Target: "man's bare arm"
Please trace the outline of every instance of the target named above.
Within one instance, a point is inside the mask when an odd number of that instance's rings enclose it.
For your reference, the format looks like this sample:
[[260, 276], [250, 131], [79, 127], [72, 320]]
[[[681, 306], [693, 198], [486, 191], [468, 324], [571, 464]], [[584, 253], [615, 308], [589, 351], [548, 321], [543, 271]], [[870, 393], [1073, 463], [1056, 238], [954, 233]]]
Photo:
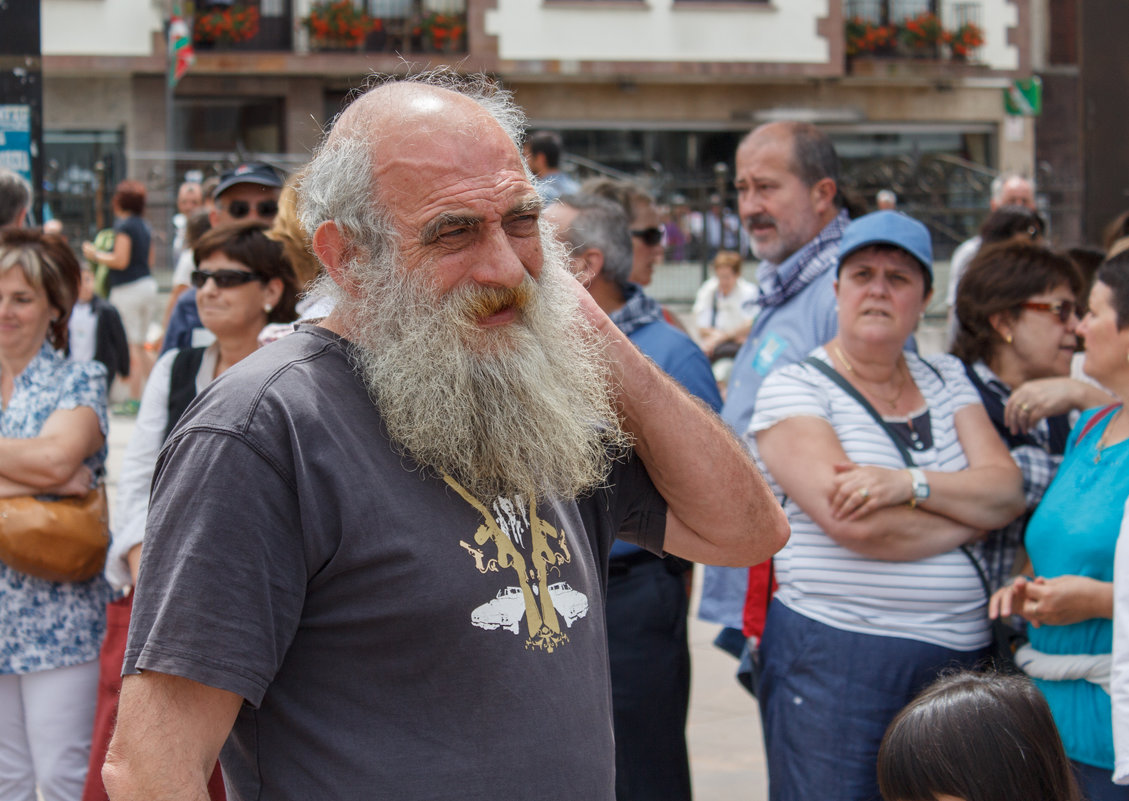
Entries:
[[646, 358], [581, 289], [581, 301], [588, 316], [606, 338], [614, 379], [618, 386], [624, 426], [636, 439], [636, 451], [668, 505], [665, 550], [680, 557], [708, 564], [746, 566], [766, 560], [786, 543], [790, 530], [786, 517], [761, 474], [742, 445], [717, 416]]
[[207, 784], [220, 750], [234, 723], [242, 702], [240, 695], [175, 676], [148, 671], [124, 677], [119, 703], [117, 723], [102, 772], [103, 780], [111, 801], [208, 801]]

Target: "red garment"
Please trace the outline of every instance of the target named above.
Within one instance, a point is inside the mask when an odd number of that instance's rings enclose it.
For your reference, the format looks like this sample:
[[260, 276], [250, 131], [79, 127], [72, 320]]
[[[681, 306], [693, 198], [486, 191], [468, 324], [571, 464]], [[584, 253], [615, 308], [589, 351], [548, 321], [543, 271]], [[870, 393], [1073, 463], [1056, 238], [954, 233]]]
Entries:
[[[122, 681], [121, 672], [126, 646], [133, 598], [132, 594], [107, 604], [106, 613], [106, 632], [100, 654], [100, 671], [97, 700], [88, 772], [81, 801], [109, 801], [101, 776], [101, 772], [113, 731]], [[219, 764], [217, 763], [208, 784], [208, 790], [211, 801], [227, 801]]]
[[772, 560], [770, 559], [749, 568], [749, 578], [743, 613], [743, 632], [746, 637], [754, 637], [759, 641], [763, 633], [769, 604], [778, 587], [774, 573]]

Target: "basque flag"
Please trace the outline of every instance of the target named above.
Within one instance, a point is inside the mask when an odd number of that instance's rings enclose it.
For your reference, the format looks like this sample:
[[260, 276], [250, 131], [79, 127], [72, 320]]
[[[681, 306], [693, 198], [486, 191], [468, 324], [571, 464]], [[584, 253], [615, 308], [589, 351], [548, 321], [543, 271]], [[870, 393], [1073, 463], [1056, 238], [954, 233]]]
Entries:
[[186, 21], [175, 9], [173, 15], [170, 20], [168, 36], [168, 50], [170, 59], [169, 70], [169, 87], [175, 87], [179, 81], [187, 72], [194, 62], [195, 58], [189, 27]]

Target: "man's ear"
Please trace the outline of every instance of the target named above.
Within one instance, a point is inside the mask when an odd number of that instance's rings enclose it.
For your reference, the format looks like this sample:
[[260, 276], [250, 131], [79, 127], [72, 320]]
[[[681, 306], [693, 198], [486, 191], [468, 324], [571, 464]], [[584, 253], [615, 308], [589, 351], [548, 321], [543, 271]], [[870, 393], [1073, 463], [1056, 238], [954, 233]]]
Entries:
[[588, 248], [576, 257], [579, 260], [580, 266], [579, 276], [583, 285], [587, 287], [591, 285], [594, 280], [601, 275], [604, 267], [604, 256], [603, 252], [596, 248]]
[[822, 214], [834, 205], [834, 201], [838, 190], [835, 181], [830, 178], [823, 178], [815, 183], [810, 190], [814, 208], [817, 214]]
[[349, 260], [351, 245], [334, 221], [324, 221], [315, 231], [312, 238], [312, 248], [314, 253], [324, 266], [332, 279], [346, 292], [354, 296], [358, 293], [351, 278], [346, 269], [346, 265]]

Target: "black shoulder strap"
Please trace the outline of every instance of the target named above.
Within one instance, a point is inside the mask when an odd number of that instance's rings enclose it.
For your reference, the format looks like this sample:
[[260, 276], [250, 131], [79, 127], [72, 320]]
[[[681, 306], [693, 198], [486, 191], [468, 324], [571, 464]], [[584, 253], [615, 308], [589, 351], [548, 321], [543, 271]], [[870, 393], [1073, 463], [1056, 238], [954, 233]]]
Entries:
[[881, 416], [863, 395], [831, 366], [813, 356], [805, 358], [804, 363], [814, 367], [820, 371], [856, 401], [866, 412], [870, 414], [899, 450], [907, 466], [912, 467], [916, 464], [909, 450]]
[[174, 358], [171, 370], [168, 403], [168, 420], [163, 439], [167, 439], [173, 428], [196, 395], [196, 377], [203, 359], [205, 348], [182, 348]]
[[[990, 419], [998, 433], [1008, 446], [1010, 450], [1022, 446], [1042, 447], [1032, 436], [1022, 433], [1014, 434], [1010, 431], [1004, 420], [1005, 405], [999, 397], [980, 377], [972, 365], [965, 364], [964, 368], [967, 375], [977, 390]], [[1047, 418], [1047, 422], [1049, 430], [1048, 449], [1050, 453], [1060, 455], [1064, 453], [1070, 429], [1069, 419], [1065, 414]]]
[[[838, 385], [861, 405], [879, 424], [898, 448], [908, 466], [912, 468], [915, 464], [909, 451], [869, 402], [842, 376], [829, 365], [814, 357], [810, 356], [803, 361], [817, 368]], [[969, 548], [965, 545], [961, 545], [960, 549], [975, 568], [987, 597], [991, 598], [991, 589], [986, 575], [982, 567]], [[944, 381], [939, 372], [928, 361], [922, 360], [940, 379]]]

